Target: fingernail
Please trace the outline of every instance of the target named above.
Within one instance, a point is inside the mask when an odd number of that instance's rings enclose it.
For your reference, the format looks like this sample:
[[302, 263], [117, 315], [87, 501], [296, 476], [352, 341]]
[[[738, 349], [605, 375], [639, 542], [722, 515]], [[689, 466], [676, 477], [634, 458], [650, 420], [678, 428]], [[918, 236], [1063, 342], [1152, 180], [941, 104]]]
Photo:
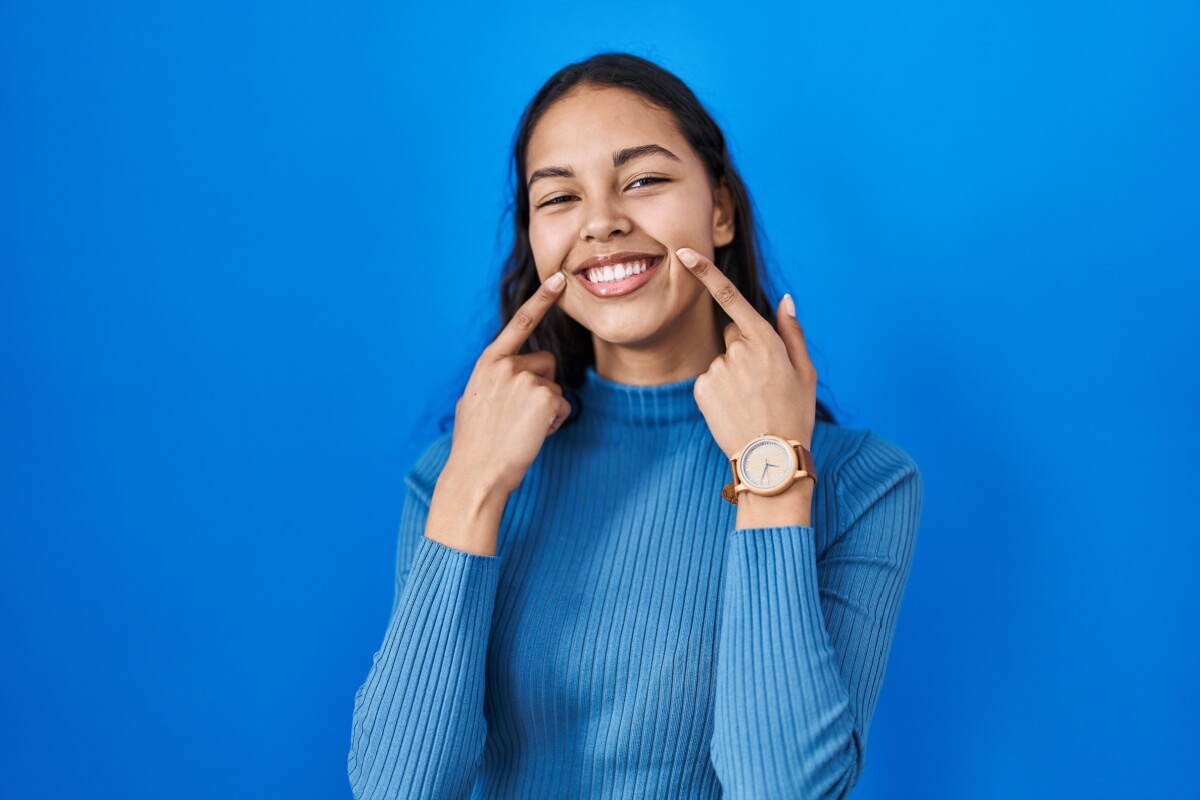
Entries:
[[565, 274], [561, 271], [557, 271], [545, 281], [545, 286], [550, 289], [556, 291], [562, 288], [565, 283]]
[[698, 264], [699, 260], [697, 254], [689, 248], [681, 248], [676, 251], [676, 255], [687, 267], [692, 268]]
[[784, 298], [784, 309], [794, 320], [796, 315], [794, 303], [793, 299], [789, 293], [785, 293]]

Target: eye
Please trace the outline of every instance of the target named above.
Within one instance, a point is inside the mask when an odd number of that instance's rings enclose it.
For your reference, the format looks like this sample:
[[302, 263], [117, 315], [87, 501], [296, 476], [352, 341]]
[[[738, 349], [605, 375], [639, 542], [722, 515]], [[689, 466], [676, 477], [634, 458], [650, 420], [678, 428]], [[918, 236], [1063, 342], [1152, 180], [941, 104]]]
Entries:
[[663, 183], [670, 182], [670, 179], [652, 176], [644, 176], [638, 178], [631, 182], [628, 188], [642, 188], [646, 186], [658, 183]]
[[561, 205], [563, 201], [574, 199], [574, 196], [568, 195], [560, 195], [551, 198], [536, 205], [536, 208], [540, 208], [555, 205]]

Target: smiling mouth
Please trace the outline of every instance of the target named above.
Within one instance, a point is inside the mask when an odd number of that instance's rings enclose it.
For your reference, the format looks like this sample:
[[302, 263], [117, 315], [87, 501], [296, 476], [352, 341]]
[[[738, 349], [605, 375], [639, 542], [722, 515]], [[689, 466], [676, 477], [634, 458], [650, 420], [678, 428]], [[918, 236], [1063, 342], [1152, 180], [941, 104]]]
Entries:
[[657, 273], [659, 267], [664, 261], [664, 256], [655, 256], [630, 259], [616, 264], [582, 270], [575, 275], [584, 289], [593, 296], [600, 298], [615, 298], [630, 295], [648, 283]]
[[591, 268], [582, 271], [581, 276], [591, 284], [613, 284], [643, 273], [657, 265], [662, 256], [658, 257], [637, 259], [611, 266]]

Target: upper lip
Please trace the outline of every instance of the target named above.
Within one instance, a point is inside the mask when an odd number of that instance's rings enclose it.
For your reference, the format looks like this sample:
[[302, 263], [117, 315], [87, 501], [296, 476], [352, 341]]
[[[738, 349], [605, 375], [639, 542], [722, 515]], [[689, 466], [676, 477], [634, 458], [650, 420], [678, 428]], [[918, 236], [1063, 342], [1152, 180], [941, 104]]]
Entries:
[[658, 258], [660, 254], [656, 254], [631, 251], [623, 251], [615, 253], [595, 256], [584, 261], [571, 270], [571, 274], [577, 274], [588, 269], [611, 266], [621, 263], [642, 260], [653, 260]]

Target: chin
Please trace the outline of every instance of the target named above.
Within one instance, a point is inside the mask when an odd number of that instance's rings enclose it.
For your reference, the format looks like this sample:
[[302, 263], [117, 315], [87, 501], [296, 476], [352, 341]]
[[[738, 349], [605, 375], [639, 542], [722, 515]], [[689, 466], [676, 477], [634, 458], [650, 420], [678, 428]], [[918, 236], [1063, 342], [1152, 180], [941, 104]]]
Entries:
[[661, 338], [664, 330], [661, 325], [652, 324], [644, 318], [640, 318], [623, 323], [613, 320], [607, 320], [590, 325], [584, 325], [596, 338], [608, 344], [629, 347], [649, 346]]

